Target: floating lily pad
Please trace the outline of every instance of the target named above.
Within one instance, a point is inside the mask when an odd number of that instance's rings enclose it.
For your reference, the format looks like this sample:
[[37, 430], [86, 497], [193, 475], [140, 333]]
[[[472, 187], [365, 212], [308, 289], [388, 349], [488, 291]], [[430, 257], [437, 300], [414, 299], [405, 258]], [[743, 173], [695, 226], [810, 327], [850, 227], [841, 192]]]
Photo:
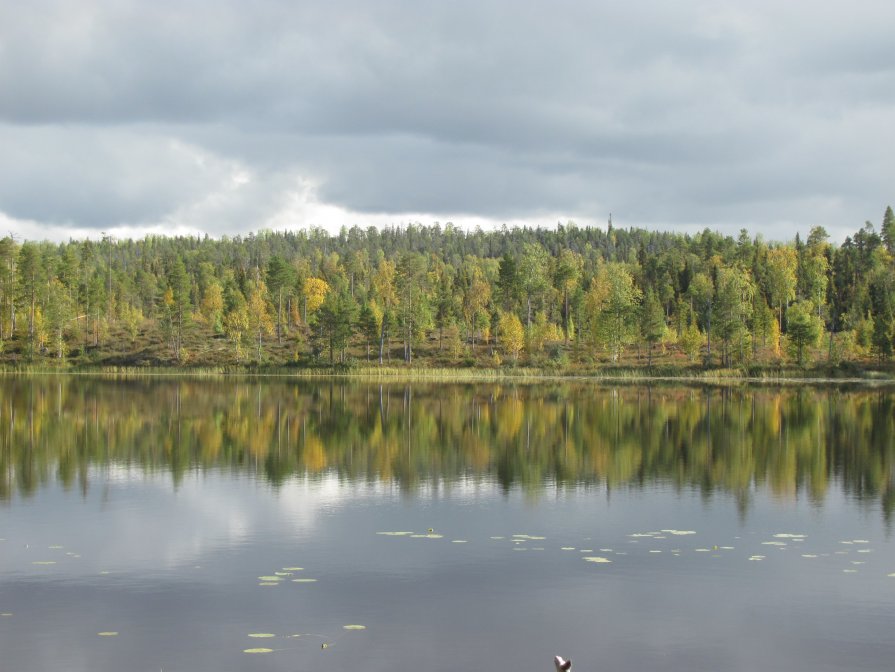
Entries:
[[367, 627], [363, 625], [352, 624], [343, 626], [343, 629], [348, 630], [365, 630], [366, 628]]
[[589, 556], [582, 559], [588, 562], [599, 564], [608, 564], [612, 562], [610, 559], [604, 557], [598, 556]]
[[281, 585], [277, 582], [274, 582], [266, 581], [264, 582], [259, 582], [258, 586], [276, 586]]
[[411, 531], [384, 531], [375, 533], [378, 535], [387, 536], [408, 536], [414, 533]]
[[251, 633], [247, 636], [253, 638], [271, 638], [275, 637], [275, 634], [269, 633]]
[[31, 563], [34, 565], [55, 565], [57, 561], [35, 561]]
[[274, 572], [275, 575], [281, 577], [287, 576], [291, 576], [291, 572], [282, 571], [281, 571]]
[[857, 573], [858, 570], [852, 569], [843, 569], [843, 573]]
[[0, 617], [10, 617], [14, 615], [10, 612], [2, 612], [4, 613], [0, 613]]
[[444, 535], [439, 534], [431, 533], [426, 534], [415, 534], [409, 535], [413, 538], [442, 539]]
[[457, 539], [456, 540], [452, 540], [452, 543], [460, 544], [464, 544], [469, 542], [467, 540]]
[[754, 555], [747, 558], [751, 561], [760, 561], [765, 559], [765, 556], [761, 555]]
[[572, 551], [576, 550], [575, 547], [571, 547], [565, 546], [567, 547], [561, 547], [561, 550], [566, 551]]
[[257, 578], [261, 581], [270, 582], [274, 582], [283, 581], [282, 577], [274, 575], [267, 575], [265, 576], [260, 576]]
[[495, 540], [502, 540], [506, 538], [503, 536], [491, 536], [490, 539]]
[[800, 557], [812, 559], [819, 557], [815, 554], [802, 554], [802, 556]]
[[886, 576], [889, 578], [895, 578], [895, 573], [891, 573]]
[[101, 632], [97, 633], [98, 636], [107, 637], [118, 636], [119, 633], [116, 631], [105, 631]]
[[250, 648], [248, 649], [244, 649], [243, 653], [250, 654], [258, 654], [269, 653], [273, 651], [273, 649], [267, 648]]
[[317, 582], [317, 579], [311, 578], [300, 578], [296, 579], [292, 579], [292, 582], [301, 583], [308, 583]]
[[684, 530], [666, 529], [661, 531], [667, 534], [671, 534], [676, 536], [680, 536], [693, 535], [697, 532], [690, 530]]
[[65, 548], [61, 545], [57, 545], [51, 545], [47, 548], [57, 550], [57, 549], [61, 549]]
[[804, 534], [781, 533], [773, 534], [774, 538], [777, 538], [784, 539], [782, 538], [799, 540], [806, 538]]
[[286, 567], [282, 570], [292, 572], [299, 571], [303, 571], [303, 567]]

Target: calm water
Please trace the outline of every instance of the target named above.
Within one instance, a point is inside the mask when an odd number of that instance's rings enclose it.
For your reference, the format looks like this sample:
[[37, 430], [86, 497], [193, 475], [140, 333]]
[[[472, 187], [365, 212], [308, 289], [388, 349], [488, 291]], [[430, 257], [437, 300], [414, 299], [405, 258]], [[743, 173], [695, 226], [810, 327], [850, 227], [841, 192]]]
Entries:
[[575, 385], [420, 385], [154, 379], [126, 382], [75, 377], [0, 378], [0, 670], [14, 672], [61, 670], [305, 670], [446, 670], [551, 672], [554, 653], [573, 658], [576, 670], [891, 670], [895, 655], [891, 624], [895, 623], [895, 397], [889, 390], [733, 389]]

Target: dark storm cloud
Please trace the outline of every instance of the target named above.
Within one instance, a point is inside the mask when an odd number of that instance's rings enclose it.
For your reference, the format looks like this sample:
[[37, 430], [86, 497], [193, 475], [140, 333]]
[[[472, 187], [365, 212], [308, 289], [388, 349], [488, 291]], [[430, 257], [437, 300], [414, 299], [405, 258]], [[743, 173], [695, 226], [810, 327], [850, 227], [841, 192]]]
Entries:
[[731, 3], [690, 0], [678, 3], [486, 2], [213, 2], [196, 0], [176, 2], [32, 2], [0, 5], [0, 213], [17, 220], [90, 227], [182, 225], [214, 233], [248, 231], [263, 225], [302, 194], [357, 213], [472, 215], [500, 221], [561, 215], [602, 220], [610, 209], [631, 224], [762, 228], [781, 236], [819, 224], [851, 230], [892, 201], [890, 120], [895, 109], [895, 79], [888, 32], [895, 14], [886, 3]]

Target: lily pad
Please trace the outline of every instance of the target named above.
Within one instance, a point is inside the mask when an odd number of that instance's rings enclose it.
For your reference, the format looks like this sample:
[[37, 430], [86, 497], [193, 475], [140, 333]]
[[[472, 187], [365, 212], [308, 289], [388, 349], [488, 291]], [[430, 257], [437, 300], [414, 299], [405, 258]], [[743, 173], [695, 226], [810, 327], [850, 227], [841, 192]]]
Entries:
[[276, 582], [284, 580], [282, 577], [274, 575], [267, 575], [265, 576], [259, 576], [258, 579], [265, 582]]
[[250, 654], [258, 654], [269, 653], [273, 651], [273, 649], [267, 648], [250, 648], [248, 649], [244, 649], [243, 653]]
[[384, 531], [375, 533], [378, 535], [387, 536], [408, 536], [414, 533], [411, 531]]
[[54, 565], [57, 563], [54, 561], [35, 561], [31, 563], [34, 565]]
[[118, 636], [119, 633], [116, 631], [105, 631], [101, 632], [97, 633], [98, 636], [107, 637]]
[[355, 624], [350, 624], [348, 625], [343, 626], [343, 629], [348, 630], [365, 630], [367, 626]]
[[598, 564], [608, 564], [612, 562], [610, 559], [604, 557], [598, 556], [590, 556], [582, 558], [585, 561]]
[[258, 586], [276, 586], [281, 585], [277, 582], [266, 581], [264, 582], [259, 582]]
[[271, 638], [275, 637], [275, 634], [269, 633], [251, 633], [247, 636], [253, 638]]
[[282, 569], [285, 571], [292, 572], [299, 571], [303, 571], [303, 567], [286, 567]]
[[311, 578], [300, 578], [296, 579], [292, 579], [292, 582], [301, 583], [308, 583], [317, 582], [317, 579]]

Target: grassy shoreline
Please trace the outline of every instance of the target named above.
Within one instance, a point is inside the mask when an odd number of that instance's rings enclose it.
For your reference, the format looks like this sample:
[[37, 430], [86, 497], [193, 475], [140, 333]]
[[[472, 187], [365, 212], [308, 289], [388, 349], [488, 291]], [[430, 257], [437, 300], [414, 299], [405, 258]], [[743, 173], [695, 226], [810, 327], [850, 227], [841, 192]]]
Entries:
[[541, 382], [578, 382], [646, 384], [663, 383], [730, 385], [746, 384], [777, 385], [840, 385], [895, 386], [895, 376], [888, 372], [869, 369], [852, 370], [832, 369], [755, 369], [751, 370], [727, 369], [687, 369], [672, 367], [621, 367], [576, 371], [535, 368], [451, 368], [376, 366], [341, 368], [335, 367], [245, 366], [163, 367], [90, 365], [82, 366], [0, 365], [0, 376], [52, 375], [74, 375], [136, 378], [140, 377], [283, 378], [312, 380], [338, 379], [364, 381], [378, 380], [393, 381], [458, 383], [469, 382], [505, 382], [535, 384]]

